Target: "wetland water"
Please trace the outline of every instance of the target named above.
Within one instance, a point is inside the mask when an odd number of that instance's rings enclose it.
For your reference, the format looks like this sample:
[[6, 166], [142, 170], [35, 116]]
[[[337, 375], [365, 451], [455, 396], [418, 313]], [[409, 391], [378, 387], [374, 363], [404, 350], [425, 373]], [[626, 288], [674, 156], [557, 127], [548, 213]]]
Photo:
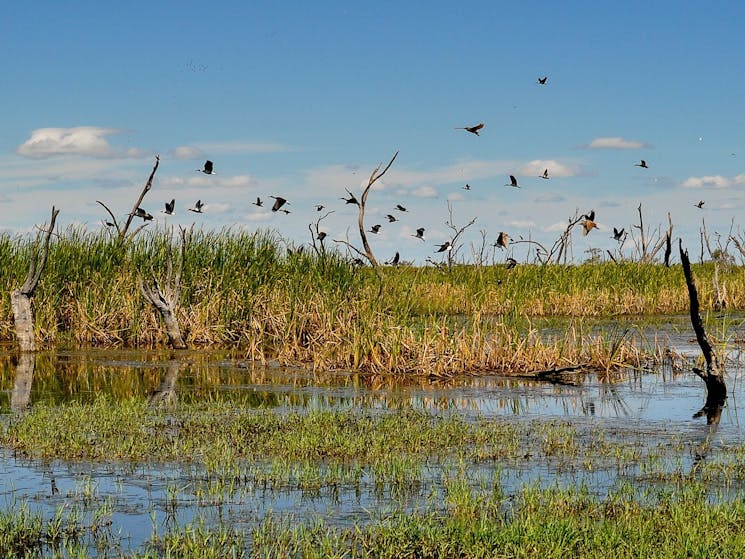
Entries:
[[[468, 421], [492, 421], [519, 425], [526, 448], [522, 459], [474, 461], [466, 466], [465, 479], [474, 486], [500, 485], [508, 496], [526, 485], [553, 486], [582, 485], [600, 496], [627, 482], [640, 489], [665, 482], [665, 472], [688, 472], [701, 457], [715, 462], [718, 449], [742, 444], [745, 432], [740, 422], [738, 404], [744, 396], [739, 352], [732, 352], [727, 366], [729, 397], [717, 428], [707, 427], [705, 417], [693, 417], [704, 403], [704, 384], [688, 370], [674, 375], [669, 367], [650, 371], [625, 371], [604, 377], [593, 374], [577, 375], [562, 385], [493, 376], [466, 377], [438, 381], [365, 376], [349, 373], [332, 373], [247, 364], [230, 352], [100, 350], [44, 352], [35, 356], [33, 374], [24, 376], [23, 363], [8, 350], [0, 350], [0, 412], [7, 425], [37, 403], [92, 402], [104, 394], [116, 401], [141, 396], [164, 400], [165, 405], [211, 401], [236, 402], [240, 407], [273, 410], [281, 414], [326, 410], [349, 411], [367, 410], [376, 415], [410, 410], [440, 416], [456, 415]], [[259, 459], [240, 470], [240, 482], [224, 484], [226, 477], [198, 463], [138, 463], [37, 460], [15, 455], [8, 449], [0, 449], [0, 502], [5, 509], [22, 503], [50, 518], [61, 510], [73, 510], [90, 525], [104, 509], [124, 549], [138, 549], [153, 537], [175, 526], [202, 521], [206, 526], [228, 525], [249, 531], [271, 514], [301, 522], [318, 517], [331, 524], [347, 526], [377, 518], [393, 510], [439, 510], [447, 479], [464, 469], [462, 458], [427, 460], [415, 466], [413, 473], [381, 475], [365, 467], [333, 477], [333, 464], [287, 464], [288, 471], [274, 477], [264, 475], [278, 464]], [[584, 453], [595, 447], [585, 441], [599, 439], [622, 446], [614, 457], [589, 461]], [[668, 344], [682, 354], [697, 355], [697, 347], [684, 335], [669, 334]], [[571, 443], [579, 449], [567, 456], [546, 447]], [[638, 457], [626, 461], [621, 452], [654, 454], [648, 463]], [[679, 449], [668, 458], [666, 449]]]

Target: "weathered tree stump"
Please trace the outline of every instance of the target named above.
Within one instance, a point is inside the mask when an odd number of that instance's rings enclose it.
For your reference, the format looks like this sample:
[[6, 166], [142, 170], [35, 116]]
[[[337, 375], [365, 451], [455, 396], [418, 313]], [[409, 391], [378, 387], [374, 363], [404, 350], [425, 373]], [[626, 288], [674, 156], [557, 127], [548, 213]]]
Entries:
[[692, 276], [688, 252], [683, 250], [682, 239], [679, 243], [680, 255], [690, 300], [690, 317], [697, 341], [702, 351], [706, 364], [705, 370], [694, 367], [692, 371], [704, 381], [707, 391], [705, 406], [697, 413], [695, 417], [706, 414], [708, 424], [717, 424], [727, 397], [727, 390], [722, 369], [708, 339], [699, 310], [699, 304], [696, 287]]
[[36, 351], [36, 345], [34, 329], [34, 321], [31, 300], [40, 280], [48, 256], [50, 240], [59, 211], [53, 207], [50, 222], [48, 229], [41, 230], [44, 236], [41, 244], [36, 253], [31, 256], [28, 273], [23, 285], [11, 293], [11, 306], [14, 317], [14, 325], [20, 352], [31, 352]]
[[169, 253], [167, 261], [166, 286], [162, 289], [154, 274], [151, 274], [151, 282], [146, 282], [140, 277], [140, 288], [143, 295], [160, 314], [165, 325], [169, 343], [174, 349], [184, 349], [188, 347], [182, 335], [176, 315], [180, 293], [180, 281], [186, 254], [186, 248], [191, 237], [191, 231], [180, 227], [181, 251], [174, 275], [174, 265], [169, 242]]

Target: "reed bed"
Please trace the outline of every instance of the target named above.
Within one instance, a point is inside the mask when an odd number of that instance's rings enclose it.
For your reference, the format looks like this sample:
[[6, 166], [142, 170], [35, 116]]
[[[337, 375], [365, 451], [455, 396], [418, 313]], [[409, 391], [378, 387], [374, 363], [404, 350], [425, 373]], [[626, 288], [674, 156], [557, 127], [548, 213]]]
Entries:
[[[432, 267], [372, 268], [356, 266], [341, 253], [330, 249], [322, 254], [286, 250], [283, 240], [271, 233], [228, 229], [220, 232], [196, 231], [186, 253], [177, 315], [189, 344], [242, 349], [249, 359], [310, 366], [319, 369], [353, 369], [371, 372], [413, 373], [442, 376], [465, 372], [524, 372], [579, 364], [604, 370], [620, 364], [639, 366], [650, 352], [639, 350], [639, 340], [629, 335], [620, 340], [590, 331], [580, 323], [584, 318], [686, 313], [687, 291], [680, 269], [651, 264], [621, 263], [546, 266], [520, 265], [510, 271], [502, 266], [455, 266], [448, 272]], [[46, 270], [34, 298], [37, 338], [48, 346], [160, 347], [167, 342], [157, 316], [139, 292], [139, 280], [153, 275], [165, 283], [168, 257], [179, 252], [177, 239], [167, 230], [152, 230], [121, 246], [104, 232], [93, 233], [71, 228], [58, 234], [51, 248]], [[7, 293], [19, 286], [25, 276], [28, 259], [35, 246], [30, 238], [0, 236], [0, 288]], [[745, 309], [745, 277], [737, 267], [719, 270], [719, 284], [727, 284], [729, 309]], [[566, 333], [548, 335], [529, 326], [537, 317], [572, 317], [578, 320]], [[703, 308], [713, 305], [713, 265], [705, 264], [695, 268]], [[0, 342], [14, 340], [8, 296], [0, 299]]]

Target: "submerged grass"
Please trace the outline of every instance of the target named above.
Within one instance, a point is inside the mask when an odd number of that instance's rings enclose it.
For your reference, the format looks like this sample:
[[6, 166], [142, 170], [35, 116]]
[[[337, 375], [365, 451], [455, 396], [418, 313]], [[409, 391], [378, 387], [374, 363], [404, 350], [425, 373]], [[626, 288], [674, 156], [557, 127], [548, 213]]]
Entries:
[[[686, 312], [687, 290], [678, 270], [658, 265], [625, 263], [541, 266], [521, 265], [511, 270], [498, 266], [479, 267], [460, 265], [445, 273], [433, 267], [405, 267], [374, 269], [356, 266], [339, 252], [311, 253], [285, 250], [281, 239], [267, 232], [249, 233], [232, 229], [219, 232], [196, 231], [186, 254], [178, 318], [190, 344], [240, 348], [250, 359], [312, 366], [318, 369], [354, 369], [372, 372], [416, 373], [439, 376], [478, 371], [521, 372], [579, 364], [604, 370], [620, 365], [638, 366], [660, 348], [644, 346], [633, 332], [620, 337], [591, 331], [582, 322], [589, 317]], [[160, 229], [144, 233], [127, 245], [116, 244], [104, 233], [91, 233], [72, 228], [62, 232], [52, 244], [47, 267], [34, 299], [37, 338], [48, 345], [146, 347], [164, 346], [166, 339], [157, 317], [139, 292], [138, 279], [151, 273], [164, 278], [169, 253], [179, 253], [170, 234]], [[34, 244], [27, 239], [0, 235], [0, 290], [7, 293], [21, 285]], [[730, 309], [745, 308], [745, 276], [735, 267], [719, 271], [719, 283], [728, 285]], [[531, 319], [556, 316], [578, 318], [569, 331], [547, 335], [533, 327]], [[701, 265], [695, 270], [704, 309], [713, 302], [711, 265]], [[0, 341], [14, 340], [9, 298], [0, 298]]]

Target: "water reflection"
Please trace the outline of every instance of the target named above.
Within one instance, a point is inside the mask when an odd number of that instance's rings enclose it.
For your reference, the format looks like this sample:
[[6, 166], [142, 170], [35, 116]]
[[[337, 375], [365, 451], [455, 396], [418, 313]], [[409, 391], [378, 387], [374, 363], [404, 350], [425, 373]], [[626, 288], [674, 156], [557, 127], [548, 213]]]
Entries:
[[[46, 352], [24, 355], [0, 354], [0, 413], [19, 411], [36, 402], [89, 402], [102, 395], [121, 400], [137, 396], [148, 397], [154, 402], [235, 401], [237, 406], [281, 409], [389, 409], [410, 408], [475, 416], [568, 417], [595, 419], [623, 419], [630, 422], [669, 421], [685, 424], [692, 421], [692, 415], [702, 407], [705, 397], [704, 384], [684, 367], [658, 369], [655, 375], [632, 370], [601, 374], [587, 373], [573, 374], [573, 382], [560, 384], [497, 376], [459, 377], [433, 380], [423, 376], [366, 375], [350, 372], [325, 372], [243, 362], [242, 356], [229, 352], [192, 351], [186, 352], [116, 350], [90, 350], [86, 351]], [[711, 422], [721, 420], [726, 426], [738, 429], [737, 411], [739, 367], [730, 366], [728, 373], [730, 396], [726, 405]]]

